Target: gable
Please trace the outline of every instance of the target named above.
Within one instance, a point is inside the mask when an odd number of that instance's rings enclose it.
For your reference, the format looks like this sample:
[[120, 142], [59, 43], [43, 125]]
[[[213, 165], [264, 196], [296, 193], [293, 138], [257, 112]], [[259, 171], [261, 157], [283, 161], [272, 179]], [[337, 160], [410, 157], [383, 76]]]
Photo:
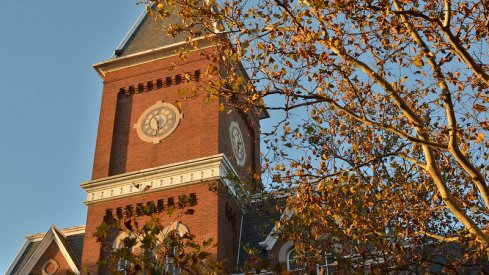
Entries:
[[69, 271], [77, 273], [80, 269], [81, 258], [85, 227], [83, 226], [75, 227], [59, 230], [54, 225], [46, 232], [37, 234], [26, 237], [26, 241], [7, 271], [6, 274], [42, 274], [43, 269], [47, 274], [56, 269], [56, 273], [65, 273]]
[[66, 271], [72, 271], [67, 260], [65, 258], [63, 254], [58, 246], [54, 240], [52, 240], [51, 243], [41, 256], [37, 261], [37, 262], [29, 273], [36, 274], [42, 274], [44, 270], [46, 273], [50, 273], [54, 272], [62, 274], [66, 274]]

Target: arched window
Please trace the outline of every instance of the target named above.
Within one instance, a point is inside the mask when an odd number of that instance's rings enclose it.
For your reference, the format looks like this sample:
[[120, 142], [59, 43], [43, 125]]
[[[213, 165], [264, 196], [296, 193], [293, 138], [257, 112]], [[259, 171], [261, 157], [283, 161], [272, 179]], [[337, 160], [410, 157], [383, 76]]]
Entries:
[[292, 247], [287, 253], [287, 270], [291, 271], [295, 270], [299, 270], [300, 268], [297, 264], [296, 257], [297, 255], [295, 249]]
[[177, 255], [178, 251], [178, 244], [180, 240], [181, 235], [176, 231], [172, 231], [167, 234], [165, 243], [166, 249], [165, 271], [169, 274], [176, 275], [180, 274], [180, 270], [175, 264], [174, 259]]
[[[283, 264], [289, 271], [297, 271], [290, 274], [302, 274], [303, 270], [303, 266], [302, 266], [300, 261], [297, 261], [297, 252], [292, 241], [286, 241], [282, 246], [279, 251], [279, 262]], [[322, 274], [329, 275], [334, 273], [334, 268], [338, 263], [331, 254], [325, 254], [323, 261], [318, 262], [316, 269], [316, 274]]]
[[279, 251], [279, 262], [284, 264], [285, 265], [286, 265], [287, 259], [287, 255], [290, 250], [293, 249], [294, 245], [295, 244], [291, 241], [286, 241], [281, 247]]
[[[180, 269], [175, 265], [174, 260], [179, 248], [180, 238], [189, 232], [188, 227], [177, 221], [164, 228], [159, 234], [157, 243], [159, 245], [152, 251], [140, 251], [141, 243], [137, 242], [135, 246], [133, 246], [129, 252], [142, 253], [151, 253], [155, 260], [161, 264], [160, 268], [165, 270], [167, 274], [175, 275], [180, 274]], [[113, 241], [113, 250], [125, 249], [124, 240], [128, 237], [136, 237], [125, 232], [123, 232]], [[131, 263], [124, 259], [119, 259], [117, 263], [117, 270], [123, 274], [127, 274], [127, 270]], [[162, 254], [157, 255], [159, 251], [166, 251], [165, 258], [161, 258]]]
[[[124, 247], [124, 241], [127, 237], [131, 236], [125, 232], [123, 232], [114, 240], [113, 245], [113, 251], [121, 249], [125, 248]], [[130, 268], [130, 263], [128, 260], [122, 259], [118, 259], [117, 266], [117, 270], [123, 272], [121, 273], [126, 274], [126, 270], [129, 266]], [[134, 249], [134, 248], [139, 246], [140, 244], [139, 243], [135, 245], [137, 246], [131, 248], [131, 253]]]
[[165, 262], [165, 271], [169, 274], [176, 275], [180, 274], [180, 269], [175, 265], [174, 260], [175, 257], [178, 252], [178, 243], [180, 242], [180, 238], [189, 232], [188, 227], [178, 221], [173, 223], [169, 226], [164, 229], [161, 234], [161, 240], [164, 245], [167, 252]]

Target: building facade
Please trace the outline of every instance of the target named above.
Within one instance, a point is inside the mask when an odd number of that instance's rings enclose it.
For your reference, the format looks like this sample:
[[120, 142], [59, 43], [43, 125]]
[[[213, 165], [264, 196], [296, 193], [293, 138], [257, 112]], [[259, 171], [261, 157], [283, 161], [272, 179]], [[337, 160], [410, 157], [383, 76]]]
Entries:
[[24, 245], [6, 274], [55, 274], [68, 272], [102, 274], [106, 271], [96, 263], [103, 255], [101, 245], [93, 235], [100, 224], [108, 217], [127, 218], [139, 215], [138, 208], [148, 203], [154, 203], [160, 211], [174, 206], [181, 196], [189, 197], [196, 214], [182, 216], [176, 221], [162, 215], [163, 223], [169, 226], [182, 225], [194, 235], [197, 242], [211, 238], [219, 244], [212, 249], [211, 258], [223, 262], [227, 273], [236, 271], [242, 246], [245, 211], [241, 209], [236, 199], [239, 194], [251, 195], [261, 190], [261, 182], [256, 178], [260, 165], [260, 138], [259, 120], [268, 116], [265, 111], [249, 110], [243, 111], [219, 97], [212, 98], [194, 88], [216, 76], [206, 74], [209, 65], [220, 66], [219, 62], [208, 57], [220, 54], [217, 45], [203, 37], [198, 40], [198, 48], [190, 48], [184, 61], [178, 55], [179, 51], [188, 47], [184, 35], [168, 39], [162, 32], [160, 27], [180, 18], [174, 15], [159, 21], [143, 13], [109, 60], [93, 65], [103, 81], [102, 97], [92, 177], [90, 181], [80, 184], [86, 193], [87, 217], [85, 226], [63, 229], [53, 226], [46, 232], [27, 237]]

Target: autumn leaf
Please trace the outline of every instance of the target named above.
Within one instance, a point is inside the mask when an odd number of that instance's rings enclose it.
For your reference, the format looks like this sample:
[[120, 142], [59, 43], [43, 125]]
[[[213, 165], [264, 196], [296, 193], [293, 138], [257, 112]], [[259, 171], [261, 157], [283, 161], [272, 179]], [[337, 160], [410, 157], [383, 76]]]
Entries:
[[474, 104], [472, 107], [472, 109], [476, 110], [474, 111], [482, 112], [486, 112], [488, 110], [487, 107], [481, 104]]
[[475, 141], [477, 143], [479, 143], [483, 141], [484, 139], [484, 133], [480, 132], [477, 134], [477, 137]]
[[424, 63], [422, 59], [422, 56], [423, 55], [419, 54], [415, 56], [413, 62], [414, 65], [418, 67], [423, 67], [424, 65]]
[[283, 127], [285, 135], [286, 133], [287, 135], [290, 131], [291, 129], [286, 123]]

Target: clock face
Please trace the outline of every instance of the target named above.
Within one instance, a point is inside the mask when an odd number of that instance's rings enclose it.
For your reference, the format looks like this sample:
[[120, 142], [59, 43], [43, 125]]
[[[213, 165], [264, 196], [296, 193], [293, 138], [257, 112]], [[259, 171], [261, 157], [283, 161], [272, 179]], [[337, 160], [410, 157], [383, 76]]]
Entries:
[[182, 116], [178, 109], [174, 105], [160, 101], [150, 107], [139, 117], [138, 122], [134, 126], [140, 138], [145, 141], [155, 143], [159, 143], [163, 139], [171, 134], [177, 127], [182, 117]]
[[232, 149], [238, 165], [243, 166], [245, 162], [246, 156], [245, 146], [243, 137], [238, 124], [234, 120], [230, 125], [229, 129], [231, 141]]

